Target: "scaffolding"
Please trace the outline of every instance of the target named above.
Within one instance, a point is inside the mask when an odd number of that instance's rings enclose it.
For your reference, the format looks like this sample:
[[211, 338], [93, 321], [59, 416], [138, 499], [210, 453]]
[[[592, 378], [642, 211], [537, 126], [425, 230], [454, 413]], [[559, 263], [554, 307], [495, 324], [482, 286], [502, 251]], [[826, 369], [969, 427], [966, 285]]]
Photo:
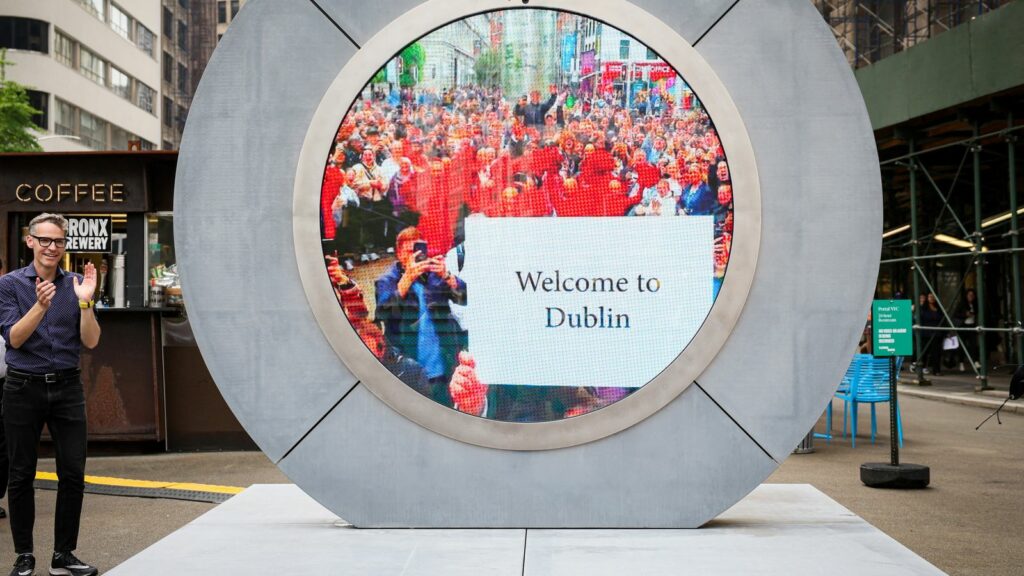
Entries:
[[814, 4], [831, 27], [851, 66], [857, 68], [871, 64], [881, 59], [901, 51], [1008, 3], [1013, 0], [813, 0]]
[[[976, 374], [976, 390], [989, 389], [990, 370], [1024, 365], [1024, 309], [1022, 291], [1020, 233], [1024, 209], [1017, 197], [1023, 171], [1016, 146], [1024, 128], [1024, 85], [875, 132], [883, 182], [884, 224], [882, 256], [876, 298], [913, 298], [917, 382], [927, 384], [923, 371], [927, 353], [955, 334], [957, 347], [952, 352]], [[861, 68], [911, 47], [1006, 4], [1012, 0], [812, 0], [832, 29], [852, 68]], [[939, 325], [923, 325], [919, 298], [934, 293], [942, 319]], [[965, 322], [965, 293], [969, 289], [976, 291], [976, 323]]]

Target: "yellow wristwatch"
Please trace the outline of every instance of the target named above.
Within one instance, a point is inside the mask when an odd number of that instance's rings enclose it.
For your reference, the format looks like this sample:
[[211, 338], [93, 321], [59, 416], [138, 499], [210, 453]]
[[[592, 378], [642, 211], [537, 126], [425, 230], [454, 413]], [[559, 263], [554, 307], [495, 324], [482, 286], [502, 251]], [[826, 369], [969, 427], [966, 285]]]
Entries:
[[94, 306], [94, 302], [93, 300], [85, 301], [81, 301], [80, 299], [79, 303], [80, 309], [84, 310], [86, 309], [93, 308]]

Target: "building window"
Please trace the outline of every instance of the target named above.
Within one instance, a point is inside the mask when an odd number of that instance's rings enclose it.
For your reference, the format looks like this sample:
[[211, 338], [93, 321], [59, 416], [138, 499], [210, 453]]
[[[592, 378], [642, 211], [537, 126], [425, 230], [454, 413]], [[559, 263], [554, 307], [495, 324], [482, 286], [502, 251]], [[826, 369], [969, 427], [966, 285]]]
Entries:
[[101, 58], [86, 48], [80, 47], [80, 64], [79, 68], [82, 74], [91, 80], [101, 85], [106, 85], [106, 61]]
[[183, 131], [187, 116], [187, 109], [179, 104], [176, 108], [176, 125], [178, 132]]
[[630, 40], [626, 39], [620, 40], [619, 53], [619, 59], [625, 60], [629, 58], [630, 46]]
[[144, 83], [136, 81], [136, 105], [147, 112], [154, 113], [154, 101], [156, 97], [156, 91]]
[[117, 126], [112, 126], [111, 131], [110, 150], [127, 150], [129, 140], [133, 139], [133, 135], [127, 131]]
[[49, 94], [33, 90], [27, 90], [30, 105], [40, 112], [32, 116], [32, 120], [38, 127], [44, 131], [48, 129], [48, 112]]
[[153, 57], [155, 34], [140, 23], [136, 23], [136, 43], [137, 47], [147, 54]]
[[135, 139], [138, 140], [140, 150], [147, 151], [154, 149], [154, 144], [145, 139], [135, 135]]
[[652, 48], [647, 48], [647, 54], [646, 59], [649, 60], [654, 60], [658, 59], [658, 57], [654, 50], [650, 49]]
[[226, 0], [218, 0], [218, 13], [217, 17], [218, 19], [218, 23], [222, 24], [227, 23], [227, 4]]
[[74, 135], [76, 131], [75, 127], [77, 123], [75, 116], [76, 108], [70, 104], [55, 98], [56, 110], [55, 124], [54, 129], [56, 134], [61, 135]]
[[5, 17], [0, 17], [0, 48], [5, 48], [48, 53], [48, 23], [41, 21], [27, 18]]
[[233, 20], [234, 18], [237, 14], [239, 10], [239, 0], [231, 0], [231, 19]]
[[189, 7], [189, 3], [188, 0], [178, 0], [178, 4], [182, 7], [187, 9]]
[[132, 25], [132, 19], [116, 5], [112, 3], [110, 5], [110, 14], [109, 23], [111, 28], [119, 35], [125, 39], [131, 41]]
[[165, 96], [163, 99], [163, 121], [164, 125], [169, 127], [173, 125], [173, 116], [174, 112], [173, 107], [173, 101], [169, 98]]
[[109, 125], [105, 120], [101, 119], [85, 111], [79, 110], [80, 129], [79, 136], [84, 144], [89, 147], [95, 149], [106, 149], [108, 144], [107, 135]]
[[168, 42], [173, 42], [174, 36], [174, 22], [173, 15], [170, 9], [163, 7], [163, 19], [162, 21], [163, 33]]
[[177, 24], [178, 37], [177, 40], [178, 47], [184, 52], [188, 52], [188, 39], [187, 24], [182, 21], [178, 21]]
[[188, 71], [185, 65], [179, 63], [177, 72], [178, 74], [177, 83], [178, 91], [182, 94], [188, 94]]
[[113, 92], [119, 96], [127, 100], [131, 100], [131, 78], [126, 74], [114, 66], [110, 66], [110, 87]]
[[105, 0], [78, 0], [79, 3], [89, 12], [101, 20], [106, 21], [106, 17]]
[[57, 30], [55, 33], [55, 40], [54, 44], [55, 58], [58, 62], [70, 67], [74, 68], [74, 41]]
[[173, 83], [174, 63], [173, 57], [168, 52], [163, 52], [163, 80], [168, 83]]

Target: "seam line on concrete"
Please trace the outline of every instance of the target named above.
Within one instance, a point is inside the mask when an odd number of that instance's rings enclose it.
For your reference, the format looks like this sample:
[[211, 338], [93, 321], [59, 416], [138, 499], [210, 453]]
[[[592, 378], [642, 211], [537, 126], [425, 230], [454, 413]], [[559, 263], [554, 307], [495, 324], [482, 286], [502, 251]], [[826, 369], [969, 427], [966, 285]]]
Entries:
[[704, 31], [696, 41], [692, 43], [691, 47], [696, 47], [699, 42], [721, 22], [721, 21], [741, 0], [736, 0]]
[[329, 410], [325, 412], [309, 430], [307, 430], [297, 442], [287, 450], [283, 456], [275, 462], [275, 465], [279, 465], [283, 460], [287, 458], [294, 449], [305, 440], [305, 439], [315, 428], [319, 426], [326, 417], [357, 387], [362, 383], [357, 381]]
[[320, 6], [316, 0], [310, 0], [311, 4], [319, 10], [323, 15], [326, 18], [357, 48], [357, 50], [361, 49], [361, 45], [354, 40], [340, 24], [336, 21]]
[[735, 418], [725, 410], [697, 381], [694, 381], [694, 385], [704, 393], [722, 412], [770, 459], [777, 464], [781, 464], [742, 426], [738, 422]]
[[528, 529], [524, 529], [524, 540], [522, 556], [521, 571], [521, 576], [525, 576], [526, 572], [526, 563], [527, 549]]

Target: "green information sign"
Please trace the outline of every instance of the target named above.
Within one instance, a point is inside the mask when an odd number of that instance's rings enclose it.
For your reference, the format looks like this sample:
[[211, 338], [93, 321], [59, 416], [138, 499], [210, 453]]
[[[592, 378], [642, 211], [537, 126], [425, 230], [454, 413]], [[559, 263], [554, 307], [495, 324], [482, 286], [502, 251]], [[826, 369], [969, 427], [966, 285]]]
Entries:
[[912, 304], [910, 300], [874, 300], [872, 314], [873, 350], [874, 356], [878, 357], [899, 356], [913, 356], [912, 309]]

